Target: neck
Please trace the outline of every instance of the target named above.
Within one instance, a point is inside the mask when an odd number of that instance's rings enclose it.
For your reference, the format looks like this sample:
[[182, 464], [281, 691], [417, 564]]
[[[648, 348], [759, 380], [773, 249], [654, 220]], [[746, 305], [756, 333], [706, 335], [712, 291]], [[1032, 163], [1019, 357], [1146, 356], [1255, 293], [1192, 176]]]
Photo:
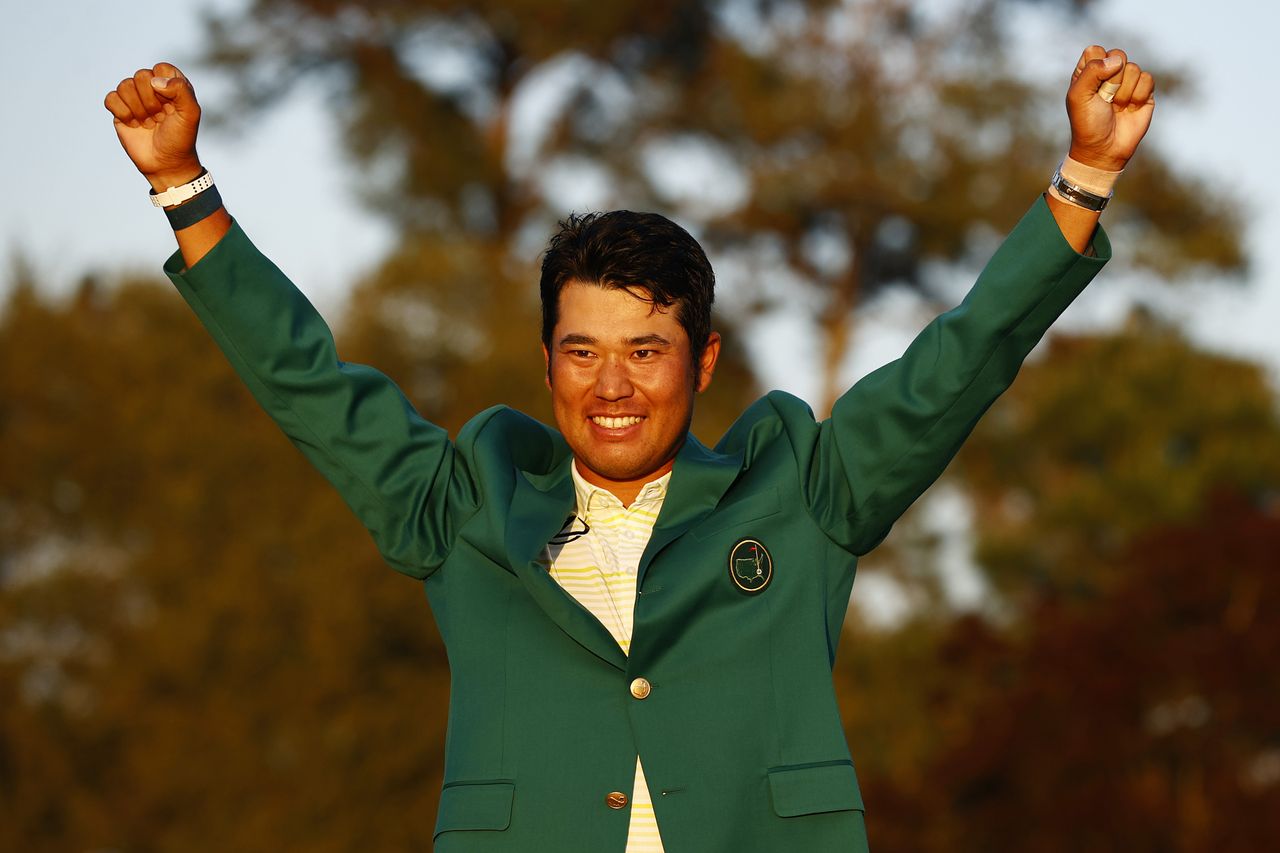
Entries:
[[573, 463], [578, 473], [584, 480], [592, 485], [610, 492], [626, 507], [630, 507], [638, 497], [644, 486], [671, 471], [674, 465], [674, 458], [655, 470], [639, 478], [624, 480], [614, 480], [587, 468], [575, 458]]

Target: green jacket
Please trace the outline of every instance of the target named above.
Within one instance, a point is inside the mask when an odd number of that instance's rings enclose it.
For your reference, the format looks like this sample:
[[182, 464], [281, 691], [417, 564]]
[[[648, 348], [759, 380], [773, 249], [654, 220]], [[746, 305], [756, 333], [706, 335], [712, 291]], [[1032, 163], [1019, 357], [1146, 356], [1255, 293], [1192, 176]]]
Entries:
[[[606, 804], [610, 791], [631, 795], [636, 756], [641, 755], [667, 853], [865, 850], [864, 807], [838, 712], [831, 671], [859, 555], [877, 546], [903, 511], [937, 478], [985, 410], [1012, 381], [1026, 355], [1110, 255], [1101, 229], [1091, 258], [1070, 249], [1040, 199], [1001, 246], [961, 305], [935, 319], [900, 358], [857, 382], [822, 423], [795, 396], [772, 392], [750, 407], [712, 450], [690, 437], [678, 455], [665, 504], [641, 562], [630, 656], [625, 656], [606, 629], [535, 561], [574, 507], [569, 450], [557, 431], [504, 406], [479, 413], [455, 439], [419, 416], [388, 377], [366, 366], [339, 362], [328, 326], [302, 295], [236, 226], [189, 272], [175, 253], [164, 269], [269, 415], [344, 497], [392, 568], [423, 581], [447, 650], [452, 674], [446, 765], [435, 840], [437, 851], [623, 852], [630, 810]], [[641, 676], [653, 686], [644, 699], [633, 698], [628, 685]], [[748, 538], [768, 555], [737, 549]], [[763, 560], [768, 575], [745, 572]]]

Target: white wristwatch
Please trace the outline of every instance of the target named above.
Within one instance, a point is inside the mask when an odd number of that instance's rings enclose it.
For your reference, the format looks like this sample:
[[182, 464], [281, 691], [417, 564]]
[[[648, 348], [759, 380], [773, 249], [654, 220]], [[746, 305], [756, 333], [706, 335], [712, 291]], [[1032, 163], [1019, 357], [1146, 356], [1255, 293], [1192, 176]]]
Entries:
[[188, 200], [213, 186], [214, 182], [210, 173], [206, 169], [200, 176], [188, 183], [178, 186], [171, 186], [166, 191], [159, 193], [152, 191], [150, 197], [152, 205], [159, 208], [167, 207], [179, 204]]

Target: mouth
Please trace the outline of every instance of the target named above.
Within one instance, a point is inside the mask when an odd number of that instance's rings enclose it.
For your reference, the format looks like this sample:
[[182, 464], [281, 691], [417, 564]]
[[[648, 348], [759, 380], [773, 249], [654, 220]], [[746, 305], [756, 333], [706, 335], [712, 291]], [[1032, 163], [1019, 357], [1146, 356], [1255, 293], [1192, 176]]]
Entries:
[[613, 430], [624, 429], [637, 425], [642, 422], [645, 418], [641, 416], [592, 416], [587, 419], [597, 426], [603, 429]]

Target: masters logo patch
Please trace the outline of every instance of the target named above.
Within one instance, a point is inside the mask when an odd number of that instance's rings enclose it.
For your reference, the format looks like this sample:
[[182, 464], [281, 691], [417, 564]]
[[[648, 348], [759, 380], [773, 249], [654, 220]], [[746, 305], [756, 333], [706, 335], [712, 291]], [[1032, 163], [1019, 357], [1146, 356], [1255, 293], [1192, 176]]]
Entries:
[[728, 564], [730, 578], [737, 588], [746, 593], [753, 594], [763, 591], [771, 582], [773, 571], [771, 556], [762, 543], [753, 539], [744, 539], [737, 543], [730, 552]]

